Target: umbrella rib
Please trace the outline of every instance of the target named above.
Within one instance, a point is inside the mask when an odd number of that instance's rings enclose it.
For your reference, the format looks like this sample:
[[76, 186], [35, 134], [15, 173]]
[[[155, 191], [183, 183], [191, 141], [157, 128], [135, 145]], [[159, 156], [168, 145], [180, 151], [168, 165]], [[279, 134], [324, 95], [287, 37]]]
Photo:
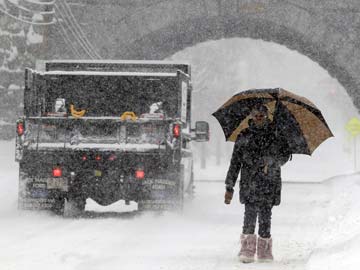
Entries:
[[287, 101], [303, 107], [312, 113], [321, 120], [328, 129], [330, 129], [323, 116], [322, 115], [320, 110], [309, 105], [299, 100], [293, 99], [295, 98], [287, 97], [283, 97], [279, 99], [281, 100], [279, 101]]
[[[287, 114], [288, 120], [290, 120], [292, 124], [295, 129], [292, 129], [292, 135], [293, 137], [295, 130], [297, 135], [301, 136], [302, 140], [301, 139], [302, 143], [301, 145], [297, 144], [296, 147], [302, 146], [301, 147], [302, 151], [294, 151], [294, 148], [292, 152], [294, 154], [298, 153], [299, 154], [311, 154], [309, 147], [309, 145], [305, 138], [303, 136], [304, 134], [299, 122], [297, 121], [295, 117], [287, 107], [287, 106], [279, 102], [278, 106], [278, 110], [283, 112]], [[286, 138], [290, 135], [288, 134], [284, 134], [282, 130], [279, 130], [280, 134]], [[278, 120], [279, 119], [275, 120], [278, 121]]]

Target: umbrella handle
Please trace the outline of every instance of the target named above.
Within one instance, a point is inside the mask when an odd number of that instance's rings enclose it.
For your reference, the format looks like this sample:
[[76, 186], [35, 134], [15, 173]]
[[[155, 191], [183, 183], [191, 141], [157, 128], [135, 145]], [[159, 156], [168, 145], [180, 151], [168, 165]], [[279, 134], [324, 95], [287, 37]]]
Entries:
[[269, 174], [268, 173], [268, 164], [265, 164], [264, 171], [265, 175]]

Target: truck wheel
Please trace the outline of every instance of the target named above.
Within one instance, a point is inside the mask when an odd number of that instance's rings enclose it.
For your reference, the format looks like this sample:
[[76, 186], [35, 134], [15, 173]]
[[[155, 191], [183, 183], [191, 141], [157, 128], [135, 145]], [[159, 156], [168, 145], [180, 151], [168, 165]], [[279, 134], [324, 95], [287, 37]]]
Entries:
[[24, 210], [26, 209], [25, 205], [26, 193], [26, 187], [25, 174], [22, 169], [22, 163], [20, 163], [19, 166], [19, 172], [18, 191], [18, 209], [20, 210]]
[[55, 202], [52, 208], [51, 207], [51, 212], [55, 214], [56, 215], [62, 215], [64, 214], [65, 200], [63, 197], [57, 197], [59, 198], [55, 198]]
[[177, 188], [177, 197], [175, 201], [175, 209], [181, 212], [183, 211], [184, 199], [184, 180], [185, 174], [184, 169], [184, 165], [181, 165], [180, 167], [180, 171], [178, 183]]
[[64, 201], [64, 208], [63, 213], [64, 217], [75, 217], [80, 215], [84, 212], [85, 208], [86, 201], [84, 199], [76, 198], [66, 198]]

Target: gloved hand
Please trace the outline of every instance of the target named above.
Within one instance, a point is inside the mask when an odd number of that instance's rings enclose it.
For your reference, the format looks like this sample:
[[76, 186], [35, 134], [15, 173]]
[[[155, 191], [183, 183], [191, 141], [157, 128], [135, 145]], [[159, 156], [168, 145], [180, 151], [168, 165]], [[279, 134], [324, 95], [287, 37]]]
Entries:
[[230, 204], [233, 197], [233, 192], [235, 191], [231, 188], [227, 188], [225, 193], [224, 200], [225, 198], [224, 203], [226, 204]]

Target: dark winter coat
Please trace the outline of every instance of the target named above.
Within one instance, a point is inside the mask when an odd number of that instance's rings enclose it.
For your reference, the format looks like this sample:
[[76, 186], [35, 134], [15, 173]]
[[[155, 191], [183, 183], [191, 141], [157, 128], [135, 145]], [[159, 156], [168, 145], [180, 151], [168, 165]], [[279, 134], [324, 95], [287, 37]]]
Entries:
[[249, 120], [249, 128], [239, 135], [235, 144], [230, 166], [227, 175], [225, 183], [227, 189], [232, 189], [237, 181], [239, 172], [241, 169], [240, 186], [240, 203], [264, 203], [268, 205], [279, 205], [281, 200], [281, 171], [280, 166], [284, 165], [289, 159], [291, 155], [288, 149], [286, 141], [283, 137], [275, 134], [275, 129], [271, 121], [267, 121], [262, 127], [257, 127], [253, 122], [253, 120]]

